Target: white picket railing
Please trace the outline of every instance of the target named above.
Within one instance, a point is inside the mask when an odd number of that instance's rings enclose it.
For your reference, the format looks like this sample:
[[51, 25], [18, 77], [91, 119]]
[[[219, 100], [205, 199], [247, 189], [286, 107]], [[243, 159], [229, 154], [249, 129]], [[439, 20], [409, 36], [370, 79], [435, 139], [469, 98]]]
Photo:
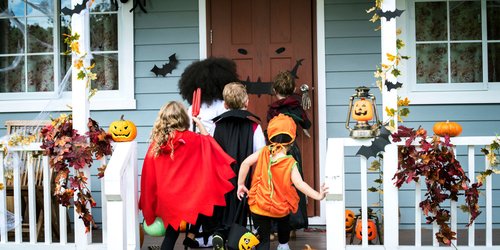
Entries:
[[[344, 150], [349, 147], [355, 150], [363, 145], [367, 146], [371, 145], [371, 140], [357, 140], [349, 138], [329, 138], [328, 143], [325, 176], [326, 182], [330, 188], [330, 192], [326, 199], [327, 243], [328, 249], [355, 249], [359, 248], [382, 249], [435, 249], [442, 248], [434, 238], [431, 246], [422, 246], [421, 210], [419, 206], [421, 199], [420, 183], [415, 185], [415, 219], [414, 223], [415, 235], [415, 245], [409, 245], [368, 245], [367, 223], [368, 197], [367, 169], [368, 161], [364, 156], [360, 156], [360, 179], [362, 222], [362, 245], [346, 245], [345, 216], [345, 168], [344, 163], [346, 155]], [[490, 168], [489, 163], [485, 156], [480, 153], [476, 155], [474, 146], [487, 147], [496, 137], [457, 137], [450, 140], [455, 147], [461, 146], [466, 148], [467, 162], [461, 162], [463, 166], [468, 166], [468, 175], [471, 180], [475, 180], [475, 171]], [[493, 214], [492, 179], [490, 175], [486, 180], [484, 190], [485, 196], [481, 195], [479, 199], [485, 199], [485, 205], [482, 211], [485, 215], [485, 245], [479, 246], [475, 244], [475, 226], [473, 223], [468, 229], [468, 246], [459, 245], [459, 249], [499, 249], [499, 245], [493, 246]], [[452, 230], [457, 231], [457, 202], [450, 202], [451, 219], [450, 223]], [[383, 228], [394, 230], [398, 230], [400, 224], [395, 220], [385, 220]], [[384, 244], [388, 242], [399, 242], [399, 234], [384, 233]], [[476, 157], [482, 157], [484, 161], [484, 166], [475, 167]], [[398, 164], [390, 163], [384, 158], [384, 174], [388, 167], [394, 167]], [[398, 205], [399, 201], [398, 197], [384, 197], [384, 201], [390, 200]], [[435, 238], [434, 234], [439, 230], [437, 225], [432, 226], [433, 233], [431, 237]], [[398, 217], [393, 214], [386, 214], [385, 218]], [[453, 241], [454, 246], [458, 243]], [[385, 175], [383, 181], [387, 180]], [[384, 196], [388, 195], [385, 191]]]
[[[75, 240], [79, 237], [85, 240], [83, 245], [68, 241], [67, 225], [71, 223], [68, 219], [67, 208], [59, 205], [59, 218], [56, 224], [59, 228], [59, 241], [53, 241], [52, 236], [53, 232], [52, 223], [52, 199], [51, 178], [45, 178], [52, 175], [48, 162], [48, 157], [33, 157], [33, 153], [41, 153], [40, 143], [33, 143], [28, 145], [16, 147], [9, 147], [9, 153], [26, 154], [26, 162], [21, 163], [26, 166], [27, 184], [23, 192], [27, 192], [27, 199], [22, 197], [21, 182], [21, 170], [17, 167], [13, 168], [12, 194], [13, 198], [13, 213], [16, 227], [8, 232], [7, 227], [7, 191], [5, 186], [6, 180], [4, 170], [4, 156], [0, 152], [0, 182], [4, 184], [4, 188], [0, 190], [0, 249], [139, 249], [139, 237], [137, 199], [138, 195], [137, 154], [137, 142], [129, 142], [117, 143], [113, 144], [113, 154], [109, 161], [105, 174], [105, 178], [101, 179], [102, 242], [92, 242], [91, 232], [86, 235], [84, 227], [80, 227], [76, 224], [70, 235], [74, 235]], [[23, 232], [23, 225], [26, 221], [22, 222], [23, 210], [27, 210], [29, 239], [26, 241], [26, 232]], [[43, 230], [44, 238], [40, 239], [37, 234], [41, 231], [42, 217], [37, 214], [37, 203], [43, 206]], [[35, 182], [41, 178], [43, 174], [42, 192], [36, 192], [41, 188], [35, 186]], [[92, 186], [89, 178], [87, 183], [92, 191]], [[35, 165], [40, 166], [41, 169], [35, 170]], [[106, 158], [100, 163], [107, 164]], [[44, 197], [35, 197], [41, 193]], [[27, 203], [27, 207], [23, 207], [23, 203]], [[94, 166], [100, 165], [95, 162]]]

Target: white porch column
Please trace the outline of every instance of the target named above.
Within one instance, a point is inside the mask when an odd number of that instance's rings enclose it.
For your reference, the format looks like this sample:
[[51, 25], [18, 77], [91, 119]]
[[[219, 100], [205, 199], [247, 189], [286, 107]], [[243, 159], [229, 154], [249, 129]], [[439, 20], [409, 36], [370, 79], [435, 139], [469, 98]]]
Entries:
[[[87, 127], [88, 119], [90, 115], [89, 108], [88, 94], [89, 90], [86, 85], [86, 79], [80, 80], [77, 79], [78, 70], [74, 68], [72, 70], [72, 106], [73, 128], [77, 130], [79, 134], [83, 134], [87, 132]], [[77, 33], [81, 36], [79, 40], [81, 54], [90, 53], [89, 49], [90, 45], [89, 18], [89, 13], [87, 10], [83, 10], [80, 14], [72, 14], [71, 25], [72, 34]], [[75, 242], [78, 249], [86, 249], [91, 241], [91, 232], [85, 234], [85, 226], [75, 210], [74, 220], [75, 224]], [[87, 181], [88, 186], [91, 187], [90, 179], [90, 172], [87, 166], [83, 171], [88, 178]], [[87, 55], [83, 66], [90, 66], [90, 55]], [[82, 0], [71, 0], [72, 6], [82, 3]], [[72, 62], [78, 57], [73, 54]]]
[[[397, 146], [394, 144], [390, 144], [385, 147], [383, 173], [383, 187], [384, 193], [383, 197], [384, 207], [384, 241], [385, 249], [389, 250], [398, 248], [399, 240], [399, 225], [398, 216], [399, 212], [398, 190], [394, 185], [393, 177], [397, 169]], [[396, 54], [396, 18], [392, 18], [389, 22], [385, 18], [381, 18], [381, 45], [382, 63], [389, 65], [393, 64], [387, 60], [386, 53]], [[397, 91], [393, 90], [389, 92], [383, 83], [382, 99], [383, 107], [383, 121], [387, 121], [392, 117], [388, 117], [385, 111], [385, 107], [397, 109]], [[396, 0], [384, 0], [382, 6], [382, 11], [394, 11], [396, 7]], [[396, 84], [396, 79], [393, 75], [388, 73], [386, 79]], [[394, 124], [397, 129], [397, 117], [394, 117]]]

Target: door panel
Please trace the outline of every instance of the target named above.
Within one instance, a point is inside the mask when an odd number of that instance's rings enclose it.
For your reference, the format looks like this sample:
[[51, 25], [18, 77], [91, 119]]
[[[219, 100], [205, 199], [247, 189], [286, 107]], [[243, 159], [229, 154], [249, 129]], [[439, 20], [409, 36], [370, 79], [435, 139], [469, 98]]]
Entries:
[[[296, 82], [297, 94], [301, 85], [305, 83], [313, 90], [315, 86], [314, 79], [312, 15], [313, 5], [312, 0], [210, 0], [208, 5], [209, 29], [211, 33], [211, 42], [209, 46], [210, 56], [231, 58], [236, 62], [238, 74], [241, 80], [271, 82], [278, 72], [286, 70], [291, 71], [298, 60], [303, 59], [302, 64], [298, 69]], [[302, 152], [304, 176], [305, 181], [317, 190], [319, 185], [314, 181], [319, 172], [316, 159], [315, 128], [316, 119], [313, 107], [307, 111], [309, 118], [314, 124], [309, 131], [311, 138], [305, 136], [303, 131], [299, 129], [296, 141]], [[249, 110], [260, 117], [263, 122], [263, 129], [267, 126], [266, 116], [269, 104], [276, 100], [275, 96], [267, 95], [250, 95]], [[308, 205], [308, 212], [309, 216], [318, 215], [316, 208], [319, 204], [309, 198]], [[314, 91], [309, 92], [312, 103], [315, 103]]]

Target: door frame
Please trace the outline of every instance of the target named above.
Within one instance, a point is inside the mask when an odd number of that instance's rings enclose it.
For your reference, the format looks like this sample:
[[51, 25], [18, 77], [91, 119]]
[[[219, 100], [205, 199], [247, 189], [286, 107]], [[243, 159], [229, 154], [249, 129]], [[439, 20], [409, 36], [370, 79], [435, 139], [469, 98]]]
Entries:
[[[317, 108], [317, 138], [315, 138], [317, 144], [316, 159], [318, 163], [320, 176], [316, 177], [319, 184], [324, 183], [325, 177], [325, 167], [327, 138], [326, 105], [326, 62], [325, 37], [324, 0], [315, 0], [315, 19], [313, 16], [313, 32], [316, 36], [313, 36], [313, 54], [315, 69], [313, 73], [316, 83], [316, 103], [314, 104]], [[207, 33], [207, 0], [198, 0], [199, 18], [199, 54], [200, 60], [207, 58], [208, 50], [209, 37]], [[309, 225], [326, 225], [326, 206], [325, 202], [321, 202], [319, 216], [309, 218]]]

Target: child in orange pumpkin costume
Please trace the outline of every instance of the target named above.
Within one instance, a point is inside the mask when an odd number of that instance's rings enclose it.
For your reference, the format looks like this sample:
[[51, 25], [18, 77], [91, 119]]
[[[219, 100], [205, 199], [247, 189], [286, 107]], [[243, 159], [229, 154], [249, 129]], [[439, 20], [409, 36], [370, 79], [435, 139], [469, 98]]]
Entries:
[[[277, 249], [289, 249], [288, 244], [290, 233], [289, 217], [291, 212], [296, 212], [298, 208], [299, 198], [296, 189], [302, 192], [306, 195], [317, 200], [322, 200], [326, 195], [328, 189], [324, 184], [318, 193], [303, 181], [297, 167], [297, 163], [291, 155], [287, 155], [287, 149], [294, 140], [296, 135], [296, 125], [291, 117], [281, 114], [279, 115], [270, 120], [267, 130], [270, 144], [259, 151], [246, 158], [241, 165], [238, 177], [238, 185], [237, 194], [240, 199], [243, 195], [248, 194], [248, 202], [255, 226], [258, 230], [258, 234], [261, 242], [257, 247], [257, 250], [266, 250], [270, 249], [270, 242], [269, 238], [271, 229], [271, 220], [277, 221], [278, 227], [278, 239], [280, 244]], [[250, 190], [248, 190], [244, 183], [250, 167], [255, 165]]]

